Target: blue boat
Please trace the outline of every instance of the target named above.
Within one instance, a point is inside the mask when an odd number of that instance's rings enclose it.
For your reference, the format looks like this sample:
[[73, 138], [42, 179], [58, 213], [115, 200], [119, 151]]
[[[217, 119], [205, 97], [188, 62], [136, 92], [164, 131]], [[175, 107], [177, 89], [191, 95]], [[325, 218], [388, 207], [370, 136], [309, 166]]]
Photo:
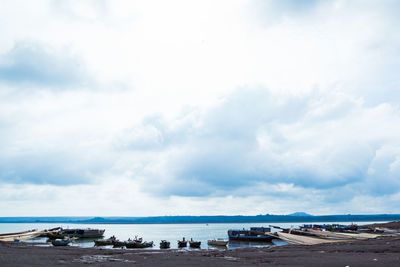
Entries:
[[229, 241], [230, 240], [243, 241], [264, 242], [269, 242], [276, 237], [270, 234], [271, 229], [270, 228], [262, 227], [251, 227], [250, 230], [243, 229], [241, 230], [232, 229], [228, 230]]
[[71, 241], [71, 239], [55, 239], [57, 240], [53, 240], [52, 243], [53, 246], [67, 246]]

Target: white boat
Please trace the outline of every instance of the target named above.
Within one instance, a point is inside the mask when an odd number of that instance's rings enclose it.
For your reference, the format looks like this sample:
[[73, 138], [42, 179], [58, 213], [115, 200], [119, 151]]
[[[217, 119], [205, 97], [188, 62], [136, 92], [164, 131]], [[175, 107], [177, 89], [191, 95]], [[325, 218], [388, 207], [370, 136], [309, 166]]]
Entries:
[[213, 240], [209, 240], [207, 241], [208, 245], [215, 246], [225, 246], [229, 243], [228, 242], [227, 240], [219, 239], [215, 240], [215, 239]]
[[14, 233], [0, 234], [0, 241], [7, 242], [15, 242], [24, 241], [29, 239], [33, 239], [40, 236], [40, 235], [44, 233], [44, 231], [43, 230], [37, 231], [39, 230], [27, 230], [29, 231], [16, 232]]

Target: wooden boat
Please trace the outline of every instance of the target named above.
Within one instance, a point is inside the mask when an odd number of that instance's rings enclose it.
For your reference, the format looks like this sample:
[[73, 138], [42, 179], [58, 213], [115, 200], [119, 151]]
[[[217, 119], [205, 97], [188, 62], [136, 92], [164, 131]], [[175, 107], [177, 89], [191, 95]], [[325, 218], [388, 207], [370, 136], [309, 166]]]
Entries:
[[182, 240], [178, 240], [178, 248], [188, 247], [187, 246], [187, 240], [185, 240], [184, 236]]
[[201, 241], [194, 241], [192, 238], [189, 242], [189, 246], [192, 248], [200, 248], [201, 244]]
[[165, 240], [161, 240], [160, 245], [160, 249], [166, 249], [170, 248], [170, 242], [169, 242]]
[[6, 242], [17, 242], [32, 239], [38, 237], [44, 233], [44, 230], [27, 230], [29, 231], [25, 231], [9, 233], [0, 234], [0, 243], [1, 241]]
[[38, 237], [50, 237], [48, 236], [56, 233], [61, 229], [61, 227], [57, 227], [55, 228], [49, 229], [45, 229], [41, 235]]
[[66, 246], [70, 244], [71, 240], [72, 239], [67, 238], [69, 239], [56, 239], [52, 241], [52, 245], [55, 246]]
[[215, 240], [208, 240], [207, 243], [208, 245], [215, 246], [219, 246], [226, 247], [226, 245], [227, 245], [229, 241], [221, 239], [216, 239], [218, 240], [213, 239]]
[[116, 237], [114, 236], [111, 237], [107, 239], [94, 240], [95, 246], [102, 246], [113, 245], [113, 241], [116, 241]]
[[10, 233], [6, 233], [0, 234], [0, 237], [4, 236], [15, 235], [19, 235], [29, 233], [36, 231], [37, 230], [28, 230], [24, 231]]
[[144, 248], [153, 247], [153, 241], [149, 242], [140, 242], [136, 240], [132, 240], [134, 241], [130, 241], [126, 242], [126, 248]]
[[114, 248], [119, 247], [123, 247], [125, 246], [127, 242], [126, 241], [122, 241], [116, 240], [112, 242], [112, 244]]
[[307, 229], [307, 231], [313, 234], [323, 237], [327, 238], [327, 237], [331, 238], [342, 239], [354, 239], [361, 240], [377, 238], [377, 237], [381, 236], [380, 234], [360, 233], [350, 233], [336, 232], [324, 231], [309, 229]]

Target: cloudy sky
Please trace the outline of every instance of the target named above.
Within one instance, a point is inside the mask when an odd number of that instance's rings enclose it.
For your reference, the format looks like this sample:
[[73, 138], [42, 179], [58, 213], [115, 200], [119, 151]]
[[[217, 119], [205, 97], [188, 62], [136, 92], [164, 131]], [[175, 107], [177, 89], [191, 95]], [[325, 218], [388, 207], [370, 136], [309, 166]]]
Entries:
[[357, 213], [400, 213], [400, 33], [400, 2], [388, 0], [277, 0], [177, 1], [69, 0], [2, 0], [0, 11], [0, 216], [42, 216], [75, 215], [126, 216], [290, 213], [298, 211], [320, 214]]

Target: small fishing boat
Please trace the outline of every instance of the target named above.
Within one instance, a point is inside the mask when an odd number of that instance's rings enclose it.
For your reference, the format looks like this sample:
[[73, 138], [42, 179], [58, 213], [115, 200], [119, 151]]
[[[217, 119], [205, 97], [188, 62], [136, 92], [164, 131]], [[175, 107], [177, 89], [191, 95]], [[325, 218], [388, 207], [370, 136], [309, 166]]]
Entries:
[[95, 246], [102, 246], [113, 245], [113, 241], [116, 241], [116, 237], [114, 236], [111, 237], [107, 239], [94, 240]]
[[112, 244], [114, 248], [119, 247], [123, 247], [125, 246], [127, 242], [125, 241], [116, 240], [112, 242]]
[[185, 240], [184, 236], [182, 240], [178, 240], [178, 248], [188, 247], [187, 246], [187, 240]]
[[126, 242], [125, 246], [127, 247], [125, 248], [144, 248], [153, 247], [153, 241], [149, 242], [140, 242], [136, 240], [134, 240]]
[[71, 240], [72, 239], [67, 238], [69, 239], [56, 239], [51, 242], [53, 246], [68, 246], [70, 244]]
[[215, 240], [209, 240], [207, 241], [208, 245], [215, 246], [227, 247], [225, 246], [227, 245], [229, 241], [221, 239], [215, 239], [217, 240], [213, 239]]
[[165, 240], [161, 240], [160, 245], [160, 249], [166, 249], [170, 248], [170, 242], [169, 242]]
[[194, 241], [191, 237], [191, 240], [189, 242], [189, 246], [192, 248], [200, 248], [201, 244], [201, 241]]

